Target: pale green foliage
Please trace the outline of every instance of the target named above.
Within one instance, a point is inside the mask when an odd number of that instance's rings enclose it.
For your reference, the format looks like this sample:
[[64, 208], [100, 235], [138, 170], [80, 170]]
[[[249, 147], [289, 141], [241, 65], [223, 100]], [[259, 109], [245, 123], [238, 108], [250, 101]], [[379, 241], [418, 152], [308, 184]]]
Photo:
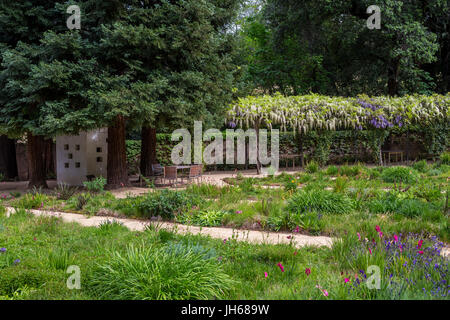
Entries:
[[223, 272], [217, 261], [195, 252], [191, 249], [181, 250], [169, 250], [165, 247], [151, 247], [145, 246], [137, 247], [129, 246], [125, 254], [117, 252], [110, 252], [108, 262], [98, 265], [89, 282], [92, 289], [102, 299], [156, 300], [205, 299], [222, 297], [225, 290], [230, 289], [233, 282], [230, 277]]

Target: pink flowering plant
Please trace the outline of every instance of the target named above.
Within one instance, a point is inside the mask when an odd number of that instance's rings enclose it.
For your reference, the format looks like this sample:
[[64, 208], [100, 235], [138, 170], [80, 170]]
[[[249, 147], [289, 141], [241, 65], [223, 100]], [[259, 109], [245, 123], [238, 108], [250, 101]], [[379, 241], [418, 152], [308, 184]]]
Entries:
[[11, 206], [27, 209], [42, 209], [49, 200], [49, 198], [47, 195], [40, 193], [33, 194], [31, 193], [27, 193], [22, 197], [13, 201]]
[[[436, 237], [425, 237], [424, 235], [411, 233], [405, 234], [400, 233], [391, 235], [383, 234], [381, 226], [376, 226], [374, 230], [378, 233], [378, 237], [368, 238], [350, 235], [335, 243], [332, 250], [334, 256], [343, 270], [351, 270], [349, 274], [355, 274], [354, 278], [345, 273], [342, 279], [348, 298], [379, 299], [421, 299], [425, 298], [444, 299], [448, 298], [450, 291], [448, 265], [448, 260], [440, 254], [445, 244]], [[380, 271], [380, 289], [370, 289], [367, 285], [374, 273], [368, 273], [369, 266], [377, 266]]]

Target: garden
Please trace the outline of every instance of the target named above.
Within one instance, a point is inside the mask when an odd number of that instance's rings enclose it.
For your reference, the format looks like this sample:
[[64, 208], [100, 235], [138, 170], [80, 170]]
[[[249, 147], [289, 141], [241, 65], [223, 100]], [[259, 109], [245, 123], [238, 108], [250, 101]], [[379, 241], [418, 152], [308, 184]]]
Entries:
[[[7, 218], [4, 209], [0, 223], [0, 243], [7, 243], [0, 254], [2, 274], [0, 286], [3, 299], [212, 299], [448, 299], [448, 258], [442, 255], [449, 241], [448, 184], [450, 154], [446, 153], [435, 163], [417, 162], [411, 166], [368, 167], [361, 164], [322, 167], [311, 161], [302, 173], [287, 173], [259, 178], [247, 178], [238, 173], [226, 179], [227, 186], [220, 187], [209, 184], [193, 184], [182, 190], [150, 190], [147, 195], [117, 198], [110, 192], [102, 190], [106, 181], [87, 182], [84, 190], [61, 185], [51, 193], [36, 189], [24, 194], [1, 194], [1, 207], [15, 207], [16, 212]], [[290, 234], [325, 235], [335, 239], [331, 247], [297, 247], [294, 242], [287, 244], [251, 244], [232, 239], [217, 239], [196, 235], [180, 235], [152, 224], [143, 232], [133, 232], [114, 220], [117, 216], [153, 221], [169, 221], [189, 225], [272, 231], [281, 231], [284, 237]], [[53, 217], [34, 217], [26, 209], [34, 209], [77, 213], [90, 216], [101, 215], [111, 216], [111, 220], [96, 227], [84, 228], [75, 224], [66, 224]], [[75, 263], [83, 269], [82, 291], [66, 289], [66, 268]], [[371, 290], [367, 287], [369, 267], [374, 265], [381, 269], [381, 290]]]
[[450, 214], [450, 119], [450, 8], [445, 0], [419, 1], [384, 0], [367, 8], [367, 1], [229, 0], [138, 1], [132, 0], [98, 1], [38, 1], [0, 2], [0, 300], [449, 300]]

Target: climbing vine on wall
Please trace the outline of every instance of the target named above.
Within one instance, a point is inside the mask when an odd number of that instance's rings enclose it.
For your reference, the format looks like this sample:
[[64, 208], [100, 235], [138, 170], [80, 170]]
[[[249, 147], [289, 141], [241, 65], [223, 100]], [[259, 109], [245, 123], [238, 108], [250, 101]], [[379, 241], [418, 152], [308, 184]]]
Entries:
[[333, 97], [316, 95], [294, 96], [287, 97], [277, 94], [273, 96], [252, 96], [240, 99], [229, 108], [226, 122], [231, 121], [242, 127], [254, 127], [255, 123], [260, 122], [270, 128], [274, 125], [279, 125], [283, 131], [289, 129], [304, 133], [314, 130], [324, 130], [333, 131], [341, 129], [387, 129], [396, 126], [403, 126], [413, 124], [419, 124], [423, 126], [433, 125], [437, 121], [448, 122], [450, 101], [450, 94], [427, 96], [419, 95], [399, 97], [370, 97], [362, 95], [355, 98]]

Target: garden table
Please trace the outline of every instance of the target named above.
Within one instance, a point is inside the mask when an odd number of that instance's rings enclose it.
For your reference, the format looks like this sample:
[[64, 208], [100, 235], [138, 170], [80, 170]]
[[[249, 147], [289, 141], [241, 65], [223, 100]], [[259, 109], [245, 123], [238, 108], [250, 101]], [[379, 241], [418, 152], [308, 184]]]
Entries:
[[295, 169], [295, 159], [297, 158], [301, 159], [300, 163], [303, 168], [303, 155], [299, 154], [285, 154], [280, 156], [280, 159], [286, 159], [286, 168], [288, 168], [288, 160], [291, 159], [292, 159], [292, 168]]
[[177, 183], [179, 177], [183, 181], [184, 176], [179, 176], [178, 173], [179, 170], [184, 170], [189, 169], [193, 166], [189, 165], [176, 165], [172, 166], [166, 166], [164, 169], [164, 179], [167, 180], [171, 181], [171, 180], [175, 182], [175, 186]]
[[[403, 161], [403, 156], [404, 152], [402, 151], [392, 151], [386, 150], [388, 151], [382, 151], [383, 155], [383, 160], [385, 164], [387, 163], [391, 163], [391, 155], [396, 157], [395, 158], [396, 162], [398, 162], [398, 157], [399, 155], [402, 163]], [[387, 156], [388, 162], [386, 162], [386, 154]]]

